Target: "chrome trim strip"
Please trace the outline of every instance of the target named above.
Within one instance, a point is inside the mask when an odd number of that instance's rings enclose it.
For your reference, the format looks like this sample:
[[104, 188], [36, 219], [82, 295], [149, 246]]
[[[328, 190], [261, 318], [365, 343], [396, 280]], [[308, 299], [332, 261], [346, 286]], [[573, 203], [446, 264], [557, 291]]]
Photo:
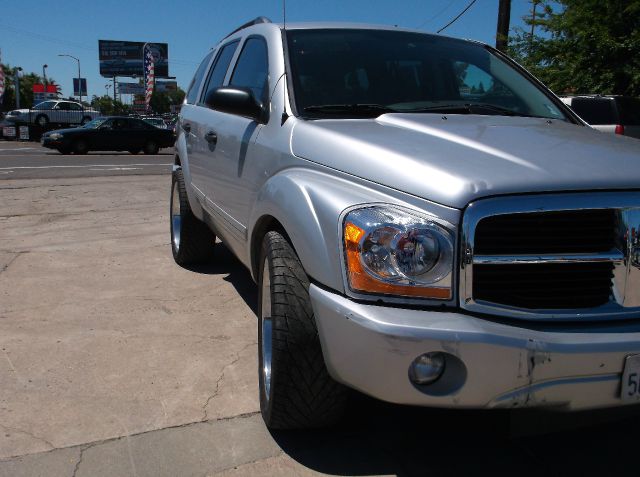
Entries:
[[532, 255], [474, 255], [472, 263], [475, 265], [495, 265], [518, 264], [543, 264], [566, 263], [600, 263], [604, 262], [623, 263], [625, 254], [617, 250], [613, 250], [606, 253], [582, 254], [564, 254], [558, 255], [554, 254]]
[[[632, 318], [640, 318], [640, 192], [633, 191], [605, 192], [546, 194], [501, 197], [478, 200], [468, 205], [462, 218], [460, 242], [459, 293], [461, 309], [498, 316], [530, 320], [602, 320]], [[528, 309], [512, 307], [506, 305], [473, 300], [473, 264], [504, 264], [509, 257], [520, 261], [510, 263], [574, 263], [593, 261], [608, 261], [614, 264], [610, 301], [600, 307], [585, 309]], [[602, 254], [582, 254], [516, 255], [512, 256], [492, 255], [474, 255], [475, 233], [477, 225], [483, 218], [496, 215], [594, 209], [615, 209], [617, 218], [615, 250]], [[538, 259], [552, 260], [539, 262]]]

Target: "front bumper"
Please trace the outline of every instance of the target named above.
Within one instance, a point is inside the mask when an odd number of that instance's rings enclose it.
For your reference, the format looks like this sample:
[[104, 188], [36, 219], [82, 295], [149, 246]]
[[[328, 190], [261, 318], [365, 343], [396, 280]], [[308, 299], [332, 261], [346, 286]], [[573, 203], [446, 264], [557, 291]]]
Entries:
[[[430, 311], [362, 304], [311, 285], [310, 292], [326, 365], [334, 379], [378, 399], [396, 403], [440, 407], [476, 408], [525, 407], [554, 407], [564, 410], [572, 410], [619, 406], [625, 404], [620, 398], [621, 378], [626, 356], [640, 352], [640, 329], [636, 324], [598, 329], [594, 331], [559, 329], [557, 324], [536, 330], [489, 320], [452, 311]], [[444, 352], [448, 358], [444, 374], [436, 383], [426, 386], [416, 386], [409, 380], [408, 371], [413, 360], [421, 354], [435, 351]]]

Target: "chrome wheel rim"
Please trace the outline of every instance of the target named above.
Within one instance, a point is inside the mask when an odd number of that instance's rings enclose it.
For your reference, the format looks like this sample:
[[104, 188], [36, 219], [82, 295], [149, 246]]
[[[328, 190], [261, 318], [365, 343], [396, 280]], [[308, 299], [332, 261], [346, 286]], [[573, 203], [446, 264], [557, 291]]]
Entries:
[[181, 227], [180, 202], [178, 186], [178, 182], [176, 180], [173, 185], [171, 204], [171, 226], [172, 242], [175, 252], [179, 250], [180, 243]]
[[272, 330], [271, 307], [271, 293], [269, 269], [268, 261], [266, 257], [263, 268], [262, 281], [261, 319], [261, 326], [262, 336], [261, 340], [262, 350], [262, 369], [260, 370], [262, 374], [262, 384], [265, 398], [268, 403], [270, 396], [272, 360]]

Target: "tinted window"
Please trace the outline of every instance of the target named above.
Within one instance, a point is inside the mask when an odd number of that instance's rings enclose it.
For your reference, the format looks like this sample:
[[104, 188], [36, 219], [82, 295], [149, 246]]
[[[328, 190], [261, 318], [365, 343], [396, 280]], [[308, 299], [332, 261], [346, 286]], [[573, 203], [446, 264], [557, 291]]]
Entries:
[[203, 60], [197, 70], [189, 86], [186, 97], [187, 99], [187, 103], [192, 104], [196, 103], [197, 93], [201, 84], [210, 60], [213, 54], [212, 50]]
[[62, 110], [70, 110], [70, 103], [61, 102], [57, 104], [57, 109]]
[[79, 104], [73, 103], [66, 103], [69, 105], [69, 109], [77, 111], [82, 110], [82, 108]]
[[631, 125], [636, 126], [640, 125], [640, 99], [627, 97], [623, 98], [617, 98], [618, 107], [621, 117], [621, 123], [624, 125]]
[[613, 108], [614, 104], [613, 100], [607, 99], [585, 98], [573, 98], [571, 105], [572, 109], [584, 120], [588, 123], [594, 125], [612, 125], [617, 123], [615, 112]]
[[129, 119], [129, 127], [133, 129], [139, 129], [137, 130], [144, 129], [148, 129], [148, 125], [143, 121], [138, 119]]
[[41, 110], [53, 109], [56, 103], [52, 101], [46, 101], [41, 103], [40, 103], [32, 109]]
[[205, 93], [203, 99], [207, 96], [209, 92], [222, 85], [229, 65], [233, 57], [239, 41], [235, 41], [222, 47], [216, 59], [215, 64], [211, 71]]
[[230, 82], [230, 85], [250, 88], [257, 99], [262, 100], [266, 99], [264, 95], [268, 82], [268, 59], [266, 42], [260, 38], [250, 38], [246, 42], [236, 64], [234, 72]]
[[380, 115], [379, 109], [440, 114], [435, 108], [452, 112], [480, 114], [519, 114], [567, 120], [553, 98], [504, 60], [481, 45], [459, 40], [432, 35], [396, 31], [333, 29], [313, 30], [287, 30], [287, 38], [295, 100], [298, 111], [306, 117], [360, 117], [364, 109], [352, 108], [354, 104], [383, 106], [377, 110], [369, 109], [369, 114]]

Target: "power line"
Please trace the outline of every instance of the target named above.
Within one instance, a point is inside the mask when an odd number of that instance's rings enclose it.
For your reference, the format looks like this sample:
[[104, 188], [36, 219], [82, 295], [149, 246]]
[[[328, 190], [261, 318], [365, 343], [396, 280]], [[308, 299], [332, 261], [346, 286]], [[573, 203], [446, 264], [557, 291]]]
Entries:
[[441, 10], [430, 18], [424, 21], [416, 27], [414, 28], [418, 29], [422, 28], [426, 24], [431, 22], [438, 18], [438, 17], [451, 7], [456, 0], [450, 0], [448, 4]]
[[447, 28], [460, 18], [477, 0], [472, 0], [466, 8], [452, 20], [447, 24], [439, 30], [436, 32], [439, 33]]

